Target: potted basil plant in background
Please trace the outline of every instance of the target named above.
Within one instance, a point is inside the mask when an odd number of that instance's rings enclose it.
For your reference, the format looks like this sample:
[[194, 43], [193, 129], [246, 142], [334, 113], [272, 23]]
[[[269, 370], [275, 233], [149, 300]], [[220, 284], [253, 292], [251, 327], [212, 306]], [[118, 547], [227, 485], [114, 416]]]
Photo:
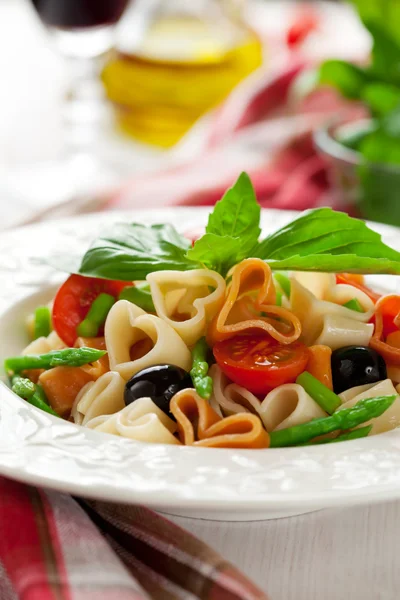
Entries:
[[369, 118], [346, 124], [334, 123], [316, 133], [315, 138], [318, 149], [331, 159], [336, 183], [351, 205], [356, 203], [362, 217], [380, 222], [400, 225], [400, 0], [352, 0], [364, 25], [371, 34], [373, 43], [369, 62], [364, 67], [340, 60], [328, 60], [321, 65], [318, 75], [318, 84], [334, 86], [347, 99], [363, 103], [369, 114]]

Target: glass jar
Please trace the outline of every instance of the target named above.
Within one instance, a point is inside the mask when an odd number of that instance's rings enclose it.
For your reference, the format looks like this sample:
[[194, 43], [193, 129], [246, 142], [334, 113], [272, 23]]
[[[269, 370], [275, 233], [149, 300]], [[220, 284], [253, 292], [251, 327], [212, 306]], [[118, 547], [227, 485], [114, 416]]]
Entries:
[[102, 76], [107, 95], [114, 105], [117, 122], [123, 132], [144, 142], [165, 147], [172, 146], [182, 137], [201, 115], [220, 103], [240, 81], [262, 64], [262, 46], [256, 34], [247, 26], [242, 18], [242, 0], [136, 0], [126, 18], [120, 31], [115, 52], [105, 67]]

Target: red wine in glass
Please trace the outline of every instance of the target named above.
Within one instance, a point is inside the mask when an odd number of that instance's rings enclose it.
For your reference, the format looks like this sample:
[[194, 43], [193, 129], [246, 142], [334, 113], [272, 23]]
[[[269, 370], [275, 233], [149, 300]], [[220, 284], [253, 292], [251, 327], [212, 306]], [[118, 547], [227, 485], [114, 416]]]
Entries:
[[42, 21], [48, 26], [64, 30], [89, 28], [116, 24], [122, 15], [129, 1], [130, 0], [31, 0]]

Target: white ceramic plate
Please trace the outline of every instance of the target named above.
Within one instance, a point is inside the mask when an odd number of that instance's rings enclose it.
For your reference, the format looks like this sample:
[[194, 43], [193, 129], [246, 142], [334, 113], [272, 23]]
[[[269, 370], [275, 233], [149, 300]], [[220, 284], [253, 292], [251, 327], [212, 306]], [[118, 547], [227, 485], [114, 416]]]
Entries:
[[[167, 513], [220, 520], [256, 520], [296, 514], [326, 507], [376, 501], [400, 497], [400, 429], [381, 435], [338, 444], [299, 448], [256, 450], [209, 449], [138, 443], [79, 427], [46, 414], [32, 407], [0, 383], [0, 473], [31, 484], [50, 487], [77, 495], [128, 503], [143, 504]], [[27, 342], [23, 319], [39, 303], [50, 299], [57, 283], [65, 276], [35, 262], [31, 259], [70, 249], [74, 253], [83, 251], [103, 226], [117, 220], [135, 220], [142, 223], [171, 222], [183, 232], [206, 223], [207, 213], [205, 209], [167, 209], [133, 214], [105, 214], [43, 224], [3, 233], [0, 237], [0, 360], [20, 352]], [[293, 218], [293, 212], [263, 211], [264, 231], [275, 230]], [[394, 228], [374, 225], [391, 245], [400, 247], [399, 232]], [[397, 277], [372, 277], [374, 285], [386, 290], [397, 290]]]

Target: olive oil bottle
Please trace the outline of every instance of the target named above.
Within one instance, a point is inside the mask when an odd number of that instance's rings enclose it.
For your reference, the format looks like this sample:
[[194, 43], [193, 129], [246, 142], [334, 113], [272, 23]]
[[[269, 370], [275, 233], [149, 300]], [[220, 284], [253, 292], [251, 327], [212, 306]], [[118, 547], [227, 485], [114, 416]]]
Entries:
[[104, 68], [102, 78], [107, 96], [113, 103], [119, 128], [128, 135], [143, 142], [163, 147], [171, 147], [184, 135], [201, 115], [217, 105], [226, 97], [236, 84], [262, 64], [262, 46], [256, 34], [246, 26], [235, 11], [229, 10], [238, 0], [137, 0], [121, 31], [116, 50]]

